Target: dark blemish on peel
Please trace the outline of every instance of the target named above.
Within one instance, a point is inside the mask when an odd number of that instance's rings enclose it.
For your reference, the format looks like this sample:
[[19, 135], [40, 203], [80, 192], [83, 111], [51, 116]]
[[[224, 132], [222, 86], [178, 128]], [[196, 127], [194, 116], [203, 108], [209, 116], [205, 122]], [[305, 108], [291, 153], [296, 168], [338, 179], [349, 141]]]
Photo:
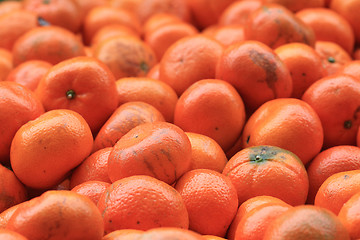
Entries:
[[251, 60], [252, 60], [254, 64], [260, 67], [265, 71], [266, 75], [266, 76], [265, 80], [269, 88], [273, 91], [274, 95], [274, 98], [277, 98], [277, 95], [275, 87], [275, 83], [277, 82], [278, 78], [276, 72], [277, 67], [276, 65], [274, 56], [270, 53], [261, 53], [254, 49], [250, 49], [249, 56]]
[[343, 123], [345, 124], [343, 125], [345, 129], [350, 129], [352, 126], [352, 121], [351, 120], [347, 120]]

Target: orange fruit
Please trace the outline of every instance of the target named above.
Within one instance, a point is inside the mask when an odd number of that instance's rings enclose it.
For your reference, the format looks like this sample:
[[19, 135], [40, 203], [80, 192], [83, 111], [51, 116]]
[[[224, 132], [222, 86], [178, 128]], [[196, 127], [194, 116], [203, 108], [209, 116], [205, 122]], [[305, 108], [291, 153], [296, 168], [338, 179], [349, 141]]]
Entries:
[[31, 91], [19, 84], [14, 82], [4, 81], [0, 81], [0, 95], [2, 96], [0, 99], [0, 162], [3, 164], [8, 164], [10, 161], [10, 148], [12, 140], [15, 134], [21, 126], [29, 121], [34, 119], [40, 116], [44, 112], [44, 108], [39, 100]]
[[86, 16], [90, 10], [91, 11], [94, 8], [100, 6], [106, 5], [108, 4], [108, 0], [91, 0], [93, 1], [85, 0], [73, 0], [77, 6], [80, 12], [81, 18], [81, 26], [82, 28], [83, 21]]
[[73, 32], [79, 31], [81, 23], [81, 12], [77, 4], [72, 0], [28, 0], [23, 0], [22, 3], [24, 9], [32, 12], [51, 24], [67, 29]]
[[26, 204], [26, 201], [24, 201], [20, 203], [12, 206], [1, 212], [0, 213], [0, 229], [6, 228], [7, 223], [11, 217], [18, 207], [22, 204]]
[[356, 0], [349, 0], [345, 1], [339, 0], [331, 0], [330, 4], [330, 8], [337, 12], [345, 18], [351, 25], [355, 35], [356, 42], [359, 43], [360, 41], [360, 26], [359, 21], [360, 23], [360, 18], [358, 14], [356, 14], [360, 9], [360, 2]]
[[191, 144], [192, 154], [191, 165], [191, 169], [210, 169], [218, 172], [222, 172], [228, 160], [223, 150], [219, 144], [213, 139], [202, 134], [195, 133], [191, 132], [185, 132], [189, 139]]
[[12, 60], [13, 60], [11, 52], [3, 48], [0, 48], [0, 81], [5, 81], [8, 75], [13, 68], [13, 65]]
[[360, 222], [359, 212], [360, 208], [360, 192], [355, 194], [347, 201], [344, 204], [341, 208], [339, 213], [338, 216], [340, 220], [348, 231], [351, 238], [352, 239], [359, 239], [360, 237], [360, 232], [358, 227]]
[[103, 237], [102, 240], [133, 240], [138, 237], [141, 237], [144, 231], [140, 230], [132, 229], [119, 229], [121, 230], [116, 230], [111, 232]]
[[244, 29], [243, 25], [227, 25], [223, 26], [219, 26], [210, 36], [221, 43], [224, 47], [227, 47], [233, 44], [244, 41], [245, 40], [244, 33]]
[[10, 159], [12, 168], [17, 177], [27, 186], [40, 189], [49, 188], [61, 182], [68, 172], [79, 164], [90, 154], [93, 143], [93, 138], [90, 128], [83, 117], [79, 114], [70, 110], [61, 109], [49, 111], [32, 121], [25, 123], [16, 133], [12, 141], [10, 155]]
[[35, 13], [21, 9], [15, 10], [3, 15], [0, 15], [0, 25], [2, 26], [0, 30], [0, 47], [7, 49], [11, 51], [15, 41], [23, 34], [32, 29], [38, 26], [37, 17]]
[[69, 177], [66, 177], [64, 180], [57, 185], [50, 190], [71, 190], [70, 187], [70, 181]]
[[146, 230], [157, 227], [177, 227], [187, 229], [189, 224], [188, 214], [183, 200], [178, 192], [172, 187], [164, 182], [150, 176], [138, 175], [121, 179], [113, 183], [101, 196], [98, 203], [98, 207], [102, 215], [106, 234], [113, 231], [121, 229], [131, 229]]
[[110, 69], [114, 75], [116, 79], [127, 77], [144, 77], [148, 72], [157, 62], [156, 56], [154, 52], [145, 42], [141, 40], [136, 37], [128, 36], [115, 36], [99, 43], [93, 47], [93, 56], [106, 64]]
[[220, 17], [219, 16], [218, 24], [221, 25], [242, 25], [246, 24], [246, 22], [250, 14], [257, 9], [262, 5], [262, 0], [255, 0], [251, 1], [235, 1], [225, 8]]
[[91, 40], [91, 45], [93, 46], [112, 37], [119, 36], [125, 36], [140, 37], [138, 33], [134, 30], [127, 26], [122, 24], [109, 24], [102, 27], [98, 30], [96, 32], [93, 36]]
[[30, 60], [20, 64], [16, 67], [11, 70], [8, 75], [6, 79], [6, 81], [11, 81], [16, 82], [24, 86], [33, 91], [35, 91], [36, 88], [42, 77], [46, 75], [46, 74], [53, 65], [45, 61], [39, 60]]
[[[160, 79], [159, 68], [160, 68], [160, 64], [158, 63], [152, 67], [147, 74], [146, 77], [149, 78], [153, 79], [158, 80]], [[176, 95], [175, 91], [174, 92]]]
[[263, 145], [273, 145], [290, 151], [300, 158], [300, 159], [305, 165], [317, 155], [322, 150], [324, 135], [322, 125], [320, 120], [317, 114], [311, 106], [302, 100], [291, 98], [280, 98], [266, 102], [249, 118], [244, 127], [242, 135], [242, 145], [244, 148], [252, 146]]
[[360, 121], [358, 118], [360, 99], [360, 82], [356, 79], [348, 75], [342, 74], [326, 76], [312, 84], [305, 92], [302, 97], [302, 100], [308, 103], [315, 111], [320, 118], [324, 133], [324, 148], [340, 145], [356, 145], [356, 136]]
[[224, 238], [212, 235], [203, 235], [201, 236], [207, 240], [227, 240]]
[[359, 70], [360, 64], [360, 59], [358, 60], [354, 60], [347, 63], [342, 66], [342, 67], [336, 72], [340, 74], [345, 74], [350, 75], [359, 80], [360, 80], [360, 68]]
[[199, 234], [193, 231], [185, 229], [180, 228], [168, 227], [159, 227], [148, 230], [144, 233], [142, 237], [143, 239], [147, 239], [168, 240], [175, 240], [179, 239], [186, 240], [204, 240], [204, 238]]
[[340, 46], [337, 44], [333, 42], [327, 41], [316, 41], [315, 46], [315, 51], [319, 54], [322, 59], [324, 68], [327, 72], [327, 76], [335, 73], [345, 64], [351, 61], [352, 59], [350, 55]]
[[6, 229], [0, 229], [0, 238], [3, 240], [27, 240], [29, 239], [20, 234], [16, 232]]
[[321, 239], [344, 240], [350, 240], [347, 230], [336, 215], [326, 209], [310, 205], [303, 205], [292, 208], [277, 218], [269, 224], [263, 239], [265, 240], [278, 239], [290, 240], [297, 239]]
[[185, 132], [175, 125], [167, 122], [155, 122], [151, 123], [146, 123], [136, 126], [123, 136], [114, 146], [108, 158], [108, 174], [112, 182], [127, 177], [135, 175], [148, 175], [170, 184], [172, 184], [187, 171], [190, 170], [191, 158], [191, 144]]
[[206, 28], [201, 30], [201, 34], [205, 36], [210, 37], [212, 38], [215, 33], [216, 32], [219, 27], [220, 29], [220, 25], [216, 24], [217, 25], [211, 25], [207, 27]]
[[1, 194], [0, 203], [0, 213], [7, 209], [11, 207], [27, 200], [27, 192], [24, 186], [19, 180], [14, 173], [14, 172], [8, 169], [2, 165], [0, 165], [0, 190]]
[[271, 224], [276, 218], [280, 216], [287, 211], [293, 207], [286, 204], [266, 204], [255, 208], [243, 215], [242, 219], [240, 221], [237, 226], [235, 235], [234, 239], [237, 240], [243, 239], [252, 240], [259, 239], [263, 239], [266, 230], [269, 224]]
[[321, 185], [315, 197], [314, 205], [325, 208], [331, 211], [337, 215], [344, 204], [347, 201], [356, 193], [360, 192], [360, 170], [356, 169], [357, 170], [344, 171], [336, 173], [327, 178]]
[[154, 51], [157, 59], [160, 60], [168, 48], [178, 40], [185, 37], [194, 35], [198, 33], [198, 30], [192, 25], [188, 23], [182, 22], [178, 22], [174, 23], [169, 23], [165, 25], [156, 28], [151, 31], [145, 32], [144, 36], [144, 40]]
[[78, 185], [85, 182], [90, 181], [100, 181], [104, 182], [111, 183], [108, 174], [108, 169], [107, 164], [109, 155], [112, 150], [112, 147], [107, 147], [94, 152], [89, 156], [78, 166], [74, 169], [71, 175], [70, 182], [70, 188], [73, 188]]
[[155, 15], [161, 13], [165, 13], [173, 15], [180, 19], [180, 20], [188, 22], [190, 21], [190, 14], [189, 9], [186, 3], [186, 1], [180, 0], [140, 0], [136, 11], [141, 22], [144, 23], [150, 18]]
[[228, 162], [223, 170], [223, 174], [229, 178], [237, 190], [238, 198], [240, 204], [253, 197], [261, 195], [266, 195], [276, 197], [291, 205], [299, 205], [305, 203], [308, 191], [308, 177], [304, 166], [298, 157], [291, 152], [281, 148], [273, 146], [266, 146], [264, 145], [245, 148], [233, 156]]
[[78, 57], [66, 60], [52, 67], [44, 77], [40, 81], [36, 90], [36, 94], [42, 102], [46, 111], [56, 109], [69, 109], [80, 113], [88, 123], [93, 133], [96, 133], [115, 110], [117, 106], [117, 94], [115, 80], [114, 76], [105, 64], [92, 57]]
[[155, 30], [156, 29], [160, 27], [162, 27], [169, 24], [178, 23], [186, 23], [183, 21], [178, 17], [177, 16], [170, 13], [162, 12], [164, 13], [157, 13], [152, 15], [143, 23], [142, 28], [142, 34], [144, 35]]
[[244, 27], [245, 39], [259, 41], [265, 44], [271, 48], [276, 48], [286, 43], [297, 42], [303, 43], [313, 47], [315, 43], [315, 34], [313, 30], [288, 9], [281, 5], [273, 3], [268, 3], [270, 4], [263, 5], [250, 14], [248, 19]]
[[235, 217], [232, 222], [228, 230], [226, 235], [229, 240], [234, 240], [236, 234], [238, 230], [237, 227], [243, 217], [244, 216], [254, 209], [255, 209], [261, 206], [272, 205], [281, 205], [288, 206], [288, 204], [278, 198], [277, 198], [270, 196], [263, 195], [259, 195], [251, 198], [240, 204]]
[[129, 102], [123, 104], [114, 111], [113, 113], [101, 128], [96, 137], [94, 143], [94, 151], [107, 147], [113, 147], [120, 138], [133, 128], [141, 124], [154, 122], [161, 121], [165, 121], [162, 115], [156, 108], [149, 104], [144, 102]]
[[52, 64], [56, 64], [67, 59], [79, 56], [84, 56], [85, 53], [83, 45], [72, 32], [60, 27], [54, 26], [48, 26], [44, 27], [37, 27], [28, 31], [19, 37], [14, 44], [13, 49], [13, 59], [14, 67], [28, 60], [43, 60]]
[[243, 42], [231, 45], [225, 49], [217, 64], [216, 73], [216, 78], [227, 81], [235, 87], [243, 99], [248, 112], [252, 112], [265, 102], [275, 98], [290, 97], [292, 90], [292, 80], [289, 71], [286, 66], [276, 54], [267, 46], [257, 41], [245, 41]]
[[338, 44], [345, 50], [350, 54], [351, 54], [354, 48], [355, 38], [353, 30], [349, 22], [341, 15], [335, 11], [331, 9], [323, 8], [306, 8], [296, 13], [296, 16], [313, 29], [317, 41], [329, 41], [334, 42]]
[[[358, 130], [356, 138], [356, 146], [360, 147], [360, 131]], [[360, 130], [360, 127], [359, 128]]]
[[97, 181], [87, 181], [77, 185], [73, 188], [70, 190], [72, 191], [89, 198], [96, 204], [97, 204], [101, 196], [105, 191], [111, 184], [107, 182]]
[[346, 171], [355, 170], [360, 168], [360, 148], [355, 146], [346, 145], [344, 146], [337, 146], [329, 148], [319, 153], [309, 164], [307, 168], [309, 179], [309, 189], [308, 198], [307, 202], [313, 204], [317, 192], [321, 185], [327, 178], [336, 173]]
[[220, 1], [216, 0], [187, 0], [184, 2], [186, 2], [189, 8], [194, 20], [195, 24], [201, 28], [204, 28], [217, 23], [222, 13], [228, 6], [234, 2], [234, 0], [224, 0]]
[[124, 26], [128, 27], [136, 33], [140, 33], [141, 26], [139, 20], [135, 14], [125, 9], [115, 8], [105, 5], [92, 8], [85, 17], [83, 23], [83, 32], [84, 40], [86, 44], [90, 44], [94, 36], [98, 30], [105, 26], [116, 24], [120, 24]]
[[191, 36], [182, 38], [169, 47], [163, 56], [160, 62], [160, 80], [170, 85], [176, 92], [179, 96], [192, 84], [199, 80], [215, 78], [215, 72], [216, 64], [223, 50], [222, 46], [219, 42], [201, 34]]
[[139, 5], [143, 0], [108, 0], [108, 4], [112, 7], [117, 8], [123, 8], [131, 11], [136, 12]]
[[189, 215], [189, 229], [204, 235], [214, 235], [224, 237], [229, 226], [234, 217], [235, 217], [238, 206], [238, 200], [236, 190], [231, 181], [227, 177], [216, 171], [208, 169], [195, 169], [184, 174], [176, 183], [175, 188], [180, 194], [184, 202]]
[[176, 105], [174, 116], [174, 123], [185, 131], [188, 132], [193, 132], [205, 135], [215, 140], [222, 148], [225, 151], [231, 147], [242, 131], [245, 121], [245, 111], [244, 104], [240, 96], [232, 85], [224, 81], [216, 79], [203, 79], [192, 84], [180, 97]]
[[82, 239], [95, 240], [101, 240], [103, 234], [104, 228], [101, 215], [95, 204], [88, 198], [74, 192], [63, 190], [50, 190], [38, 197], [31, 199], [27, 203], [22, 205], [17, 209], [9, 220], [6, 228], [19, 233], [30, 239], [48, 239], [50, 235], [54, 239], [63, 239], [65, 235], [68, 240]]
[[119, 106], [127, 102], [137, 101], [141, 101], [149, 104], [153, 106], [160, 111], [166, 121], [173, 122], [175, 107], [178, 100], [178, 97], [175, 91], [167, 84], [161, 81], [145, 77], [139, 77], [135, 78], [122, 78], [116, 81], [116, 86], [118, 94], [118, 104]]
[[288, 43], [290, 44], [285, 44], [275, 49], [274, 51], [285, 64], [289, 70], [292, 80], [293, 86], [293, 90], [291, 96], [295, 98], [300, 98], [308, 87], [313, 83], [323, 77], [327, 75], [326, 71], [322, 63], [322, 60], [318, 53], [311, 47], [305, 44], [301, 43]]
[[303, 9], [314, 8], [321, 8], [325, 7], [325, 0], [311, 0], [313, 1], [303, 0], [292, 1], [286, 0], [264, 0], [265, 5], [266, 4], [273, 3], [279, 4], [294, 12], [296, 12]]
[[355, 47], [355, 49], [352, 56], [354, 60], [360, 60], [360, 47]]
[[19, 10], [22, 9], [22, 2], [16, 1], [2, 1], [0, 5], [0, 16], [15, 10]]

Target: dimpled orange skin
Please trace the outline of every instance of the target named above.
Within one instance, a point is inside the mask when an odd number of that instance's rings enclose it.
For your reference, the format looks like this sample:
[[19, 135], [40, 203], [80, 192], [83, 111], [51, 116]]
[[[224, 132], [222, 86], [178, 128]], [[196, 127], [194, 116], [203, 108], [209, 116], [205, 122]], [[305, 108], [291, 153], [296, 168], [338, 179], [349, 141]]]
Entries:
[[136, 37], [130, 36], [115, 36], [101, 42], [93, 47], [93, 56], [106, 64], [110, 69], [114, 75], [116, 79], [127, 77], [144, 77], [148, 72], [157, 62], [156, 56], [154, 52], [145, 42], [140, 39]]
[[1, 165], [0, 166], [0, 190], [1, 194], [0, 203], [0, 213], [7, 209], [11, 207], [27, 200], [27, 192], [24, 186], [18, 179], [12, 171]]
[[195, 35], [186, 37], [179, 40], [170, 46], [164, 54], [160, 62], [160, 67], [159, 71], [160, 75], [160, 80], [170, 85], [176, 92], [179, 96], [192, 84], [199, 80], [215, 78], [215, 72], [216, 64], [223, 50], [223, 46], [217, 41], [211, 38], [201, 34], [197, 34]]
[[276, 198], [271, 196], [263, 195], [259, 195], [261, 196], [256, 196], [247, 200], [240, 205], [238, 209], [237, 213], [230, 226], [227, 232], [227, 239], [230, 240], [234, 240], [237, 231], [237, 227], [243, 216], [248, 213], [252, 210], [261, 206], [270, 205], [279, 205], [288, 206], [288, 204], [278, 198]]
[[108, 159], [108, 173], [112, 182], [127, 177], [134, 175], [149, 175], [170, 184], [174, 183], [178, 178], [190, 169], [191, 165], [191, 143], [184, 131], [177, 126], [173, 124], [165, 122], [155, 122], [153, 123], [145, 123], [134, 128], [127, 133], [116, 143]]
[[118, 107], [104, 124], [101, 128], [96, 137], [94, 143], [94, 151], [107, 147], [113, 147], [120, 138], [133, 128], [137, 126], [148, 122], [165, 121], [164, 117], [162, 115], [156, 108], [151, 105], [144, 102], [135, 101], [125, 103]]
[[39, 82], [40, 82], [41, 78], [46, 75], [46, 74], [53, 65], [45, 61], [37, 60], [30, 60], [21, 64], [16, 67], [11, 71], [9, 73], [6, 79], [6, 81], [13, 81], [19, 83], [33, 91], [35, 91]]
[[289, 150], [298, 156], [305, 165], [319, 153], [322, 149], [324, 136], [321, 121], [311, 106], [302, 100], [290, 98], [279, 98], [267, 102], [260, 107], [248, 120], [244, 127], [242, 135], [242, 146], [247, 147], [259, 145], [274, 145]]
[[185, 203], [189, 216], [189, 229], [202, 234], [206, 234], [215, 235], [221, 237], [225, 237], [226, 232], [237, 211], [238, 201], [236, 190], [230, 179], [220, 173], [213, 170], [205, 169], [195, 169], [184, 174], [176, 183], [175, 188], [180, 194]]
[[114, 182], [101, 196], [98, 203], [98, 207], [103, 217], [103, 221], [106, 234], [119, 229], [127, 229], [148, 230], [157, 227], [174, 227], [188, 229], [189, 223], [188, 213], [181, 195], [172, 187], [164, 182], [149, 176], [137, 175], [135, 176], [127, 177]]
[[89, 156], [77, 167], [73, 171], [70, 178], [70, 188], [73, 188], [78, 185], [84, 182], [94, 180], [111, 183], [111, 180], [109, 179], [107, 167], [109, 153], [112, 151], [112, 147], [107, 147], [109, 148], [104, 148], [94, 152]]
[[96, 204], [97, 204], [101, 196], [111, 184], [106, 182], [98, 181], [87, 181], [78, 185], [71, 189], [71, 191], [75, 192], [81, 195], [83, 195], [89, 198]]
[[295, 14], [286, 8], [278, 4], [270, 3], [260, 7], [250, 14], [248, 20], [244, 26], [245, 39], [259, 41], [267, 45], [271, 48], [276, 48], [284, 44], [294, 42], [301, 42], [313, 47], [315, 43], [315, 34], [313, 30], [301, 20], [295, 16]]
[[314, 83], [307, 89], [302, 97], [302, 100], [308, 103], [317, 113], [321, 121], [324, 131], [324, 148], [327, 148], [339, 145], [355, 145], [357, 132], [360, 125], [360, 81], [351, 76], [343, 74], [336, 74], [325, 77], [319, 80]]
[[21, 9], [13, 11], [4, 15], [0, 16], [0, 25], [2, 26], [0, 30], [0, 48], [4, 48], [11, 51], [13, 46], [15, 42], [20, 36], [28, 31], [33, 28], [38, 27], [37, 16], [35, 13]]
[[313, 9], [311, 8], [309, 9], [304, 9], [296, 13], [296, 16], [313, 29], [316, 37], [316, 41], [330, 41], [334, 42], [338, 44], [345, 50], [350, 54], [352, 53], [354, 48], [355, 38], [353, 30], [350, 24], [345, 18], [335, 11], [331, 9], [321, 8], [317, 8]]
[[289, 71], [286, 66], [279, 57], [275, 54], [271, 48], [260, 42], [256, 41], [246, 41], [231, 45], [225, 49], [217, 64], [216, 71], [216, 78], [227, 81], [235, 87], [243, 99], [248, 112], [252, 112], [267, 101], [275, 98], [290, 97], [293, 88], [292, 85], [292, 80]]
[[292, 208], [292, 206], [283, 204], [266, 204], [255, 208], [249, 212], [243, 215], [243, 217], [239, 223], [237, 227], [235, 236], [234, 240], [242, 240], [240, 239], [253, 240], [262, 239], [269, 224], [275, 220], [275, 219], [283, 214], [287, 211]]
[[356, 42], [360, 44], [360, 25], [359, 23], [360, 17], [358, 13], [360, 9], [360, 2], [356, 0], [349, 0], [345, 1], [341, 0], [331, 0], [330, 4], [330, 8], [334, 10], [344, 17], [351, 25], [353, 29], [355, 36]]
[[21, 126], [29, 121], [34, 119], [38, 117], [44, 113], [44, 108], [39, 100], [31, 91], [19, 84], [14, 82], [4, 81], [0, 81], [0, 150], [0, 162], [4, 164], [9, 164], [10, 150], [11, 142], [16, 132]]
[[30, 239], [48, 239], [59, 240], [63, 239], [72, 240], [80, 239], [95, 240], [101, 240], [104, 230], [101, 214], [95, 204], [88, 198], [77, 193], [65, 190], [49, 190], [41, 195], [30, 200], [26, 203], [21, 205], [14, 213], [7, 224], [7, 228], [22, 234]]
[[136, 78], [122, 78], [116, 81], [116, 87], [118, 94], [118, 104], [119, 106], [127, 102], [136, 101], [141, 101], [149, 104], [153, 106], [159, 110], [167, 122], [173, 122], [175, 106], [178, 100], [178, 97], [174, 89], [164, 82], [153, 79], [146, 77], [140, 77]]
[[237, 190], [238, 198], [240, 204], [253, 197], [261, 195], [266, 195], [276, 197], [293, 206], [304, 204], [307, 196], [309, 183], [305, 167], [297, 156], [287, 150], [272, 146], [260, 146], [262, 145], [243, 149], [233, 156], [226, 165], [222, 173], [230, 179]]
[[326, 75], [326, 71], [323, 66], [321, 57], [318, 54], [313, 48], [305, 44], [301, 43], [288, 43], [290, 44], [285, 44], [279, 47], [274, 50], [275, 52], [285, 64], [289, 70], [292, 78], [293, 86], [293, 90], [291, 96], [295, 98], [300, 98], [308, 87], [314, 82], [320, 79]]
[[322, 184], [319, 189], [315, 197], [314, 205], [325, 208], [331, 211], [337, 215], [346, 201], [347, 202], [352, 196], [360, 191], [360, 170], [356, 169], [358, 170], [353, 170], [336, 173], [327, 178]]
[[190, 132], [185, 132], [189, 139], [191, 143], [192, 151], [192, 156], [191, 169], [211, 169], [216, 171], [221, 172], [225, 166], [228, 160], [223, 150], [219, 144], [213, 139], [204, 135], [196, 133]]
[[350, 240], [349, 234], [344, 226], [336, 215], [326, 209], [310, 205], [301, 205], [293, 208], [281, 215], [268, 225], [268, 227], [265, 233], [264, 240], [270, 240], [277, 239], [288, 240], [319, 239], [344, 240]]
[[63, 28], [55, 26], [48, 26], [44, 27], [37, 27], [30, 30], [20, 36], [14, 44], [13, 49], [13, 61], [15, 67], [24, 61], [37, 59], [47, 61], [52, 64], [56, 64], [64, 60], [75, 57], [80, 56], [85, 56], [84, 46], [77, 38], [73, 33]]
[[81, 24], [81, 13], [79, 8], [76, 2], [72, 0], [51, 0], [47, 1], [41, 0], [22, 0], [23, 8], [29, 11], [34, 12], [37, 16], [41, 17], [52, 25], [56, 25], [69, 30], [75, 33], [79, 31]]
[[224, 81], [216, 79], [203, 79], [190, 86], [180, 97], [175, 108], [174, 119], [174, 123], [185, 131], [199, 133], [205, 135], [214, 139], [222, 148], [225, 151], [231, 147], [242, 131], [245, 121], [245, 107], [241, 97], [232, 85]]
[[360, 230], [359, 226], [360, 222], [360, 218], [358, 213], [360, 212], [360, 192], [355, 194], [342, 206], [342, 207], [338, 215], [338, 216], [348, 231], [350, 235], [351, 239], [359, 239], [360, 237]]
[[90, 57], [76, 57], [62, 62], [52, 67], [39, 83], [36, 93], [47, 111], [55, 109], [69, 109], [80, 113], [88, 123], [93, 133], [97, 133], [101, 127], [117, 107], [117, 94], [115, 80], [113, 75], [106, 65], [94, 58]]
[[54, 110], [46, 112], [36, 119], [25, 124], [17, 131], [12, 141], [10, 155], [11, 165], [16, 175], [24, 184], [33, 188], [48, 188], [60, 183], [66, 174], [72, 169], [82, 162], [90, 153], [92, 149], [93, 141], [91, 130], [83, 117], [74, 111], [61, 109], [63, 110]]
[[360, 148], [356, 146], [346, 145], [342, 145], [326, 149], [321, 152], [308, 164], [307, 169], [308, 174], [309, 178], [309, 192], [308, 196], [307, 203], [313, 204], [317, 192], [323, 182], [329, 177], [334, 174], [339, 172], [360, 169]]

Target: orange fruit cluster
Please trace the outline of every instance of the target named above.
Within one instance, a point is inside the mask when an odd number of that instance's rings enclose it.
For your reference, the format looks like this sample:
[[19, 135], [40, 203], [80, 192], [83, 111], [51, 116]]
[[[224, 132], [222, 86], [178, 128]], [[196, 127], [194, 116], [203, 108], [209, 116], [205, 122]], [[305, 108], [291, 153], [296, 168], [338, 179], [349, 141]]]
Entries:
[[360, 0], [4, 0], [0, 1], [0, 239], [8, 240], [225, 240], [329, 239], [334, 240], [355, 240], [360, 238]]

